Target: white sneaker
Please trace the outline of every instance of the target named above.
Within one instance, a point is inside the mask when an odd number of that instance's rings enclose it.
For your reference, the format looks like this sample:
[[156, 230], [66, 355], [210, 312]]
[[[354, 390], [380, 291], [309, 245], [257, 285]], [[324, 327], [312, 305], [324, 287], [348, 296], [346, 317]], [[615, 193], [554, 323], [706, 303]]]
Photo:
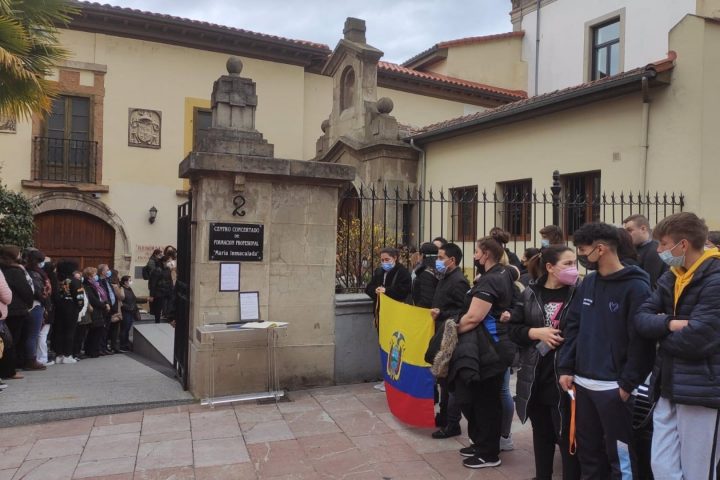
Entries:
[[55, 365], [55, 362], [53, 361], [49, 361], [47, 362], [42, 362], [42, 365], [47, 366], [45, 367]]
[[63, 364], [64, 362], [64, 357], [62, 356], [57, 356], [55, 360], [55, 363], [58, 364]]
[[507, 437], [501, 436], [500, 439], [499, 445], [501, 451], [510, 451], [514, 450], [514, 444], [511, 435]]
[[382, 392], [385, 392], [386, 390], [384, 381], [379, 383], [373, 386], [373, 388]]
[[72, 357], [64, 357], [63, 359], [63, 363], [66, 364], [75, 364], [79, 361]]

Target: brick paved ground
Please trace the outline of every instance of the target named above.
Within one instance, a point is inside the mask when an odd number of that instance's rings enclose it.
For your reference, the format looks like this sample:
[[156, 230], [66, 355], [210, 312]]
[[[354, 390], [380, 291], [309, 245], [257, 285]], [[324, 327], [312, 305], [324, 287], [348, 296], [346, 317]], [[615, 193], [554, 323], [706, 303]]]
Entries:
[[388, 411], [383, 394], [373, 390], [369, 383], [291, 393], [292, 401], [266, 405], [249, 404], [221, 406], [212, 409], [195, 404], [26, 426], [0, 429], [0, 480], [38, 479], [43, 480], [80, 479], [134, 480], [239, 479], [470, 479], [531, 479], [533, 472], [532, 452], [529, 427], [514, 423], [515, 451], [501, 453], [503, 464], [500, 468], [474, 471], [464, 468], [457, 450], [468, 443], [466, 436], [443, 440], [430, 439], [430, 430], [412, 429], [396, 422]]

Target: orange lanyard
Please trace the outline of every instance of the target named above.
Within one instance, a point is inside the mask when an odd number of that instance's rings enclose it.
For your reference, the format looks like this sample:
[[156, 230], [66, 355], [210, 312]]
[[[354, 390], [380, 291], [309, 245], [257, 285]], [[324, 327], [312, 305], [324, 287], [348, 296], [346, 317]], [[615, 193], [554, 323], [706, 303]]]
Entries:
[[574, 385], [572, 388], [571, 405], [570, 427], [569, 430], [569, 452], [571, 455], [575, 455], [577, 449], [576, 442], [576, 402], [575, 398], [576, 392]]

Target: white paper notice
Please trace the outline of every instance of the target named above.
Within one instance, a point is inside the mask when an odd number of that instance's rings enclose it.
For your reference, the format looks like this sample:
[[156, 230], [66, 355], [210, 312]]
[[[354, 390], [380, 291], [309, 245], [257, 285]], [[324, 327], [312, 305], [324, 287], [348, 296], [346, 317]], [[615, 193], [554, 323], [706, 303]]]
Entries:
[[260, 319], [259, 306], [259, 292], [239, 292], [240, 314], [240, 321], [251, 321]]
[[240, 287], [240, 264], [226, 263], [220, 263], [220, 291], [239, 291]]

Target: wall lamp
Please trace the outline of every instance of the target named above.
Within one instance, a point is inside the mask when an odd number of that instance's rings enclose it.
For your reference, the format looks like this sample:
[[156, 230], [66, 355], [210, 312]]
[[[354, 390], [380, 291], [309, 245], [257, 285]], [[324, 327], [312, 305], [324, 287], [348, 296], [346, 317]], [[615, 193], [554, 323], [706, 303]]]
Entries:
[[153, 224], [155, 222], [157, 215], [158, 210], [157, 209], [155, 206], [152, 206], [149, 210], [149, 215], [148, 220], [150, 224]]

